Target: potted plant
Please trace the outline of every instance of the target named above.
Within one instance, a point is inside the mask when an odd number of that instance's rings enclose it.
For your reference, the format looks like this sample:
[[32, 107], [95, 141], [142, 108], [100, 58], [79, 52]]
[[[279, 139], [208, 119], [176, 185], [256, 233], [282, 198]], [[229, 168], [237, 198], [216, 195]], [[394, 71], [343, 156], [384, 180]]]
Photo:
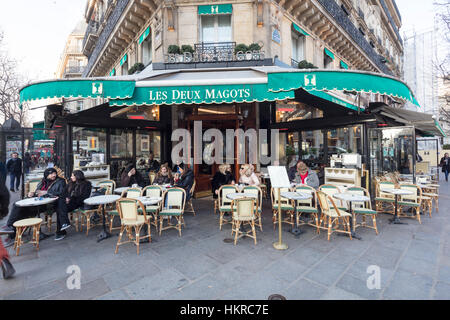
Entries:
[[242, 52], [244, 53], [248, 51], [248, 47], [246, 45], [241, 43], [241, 44], [236, 45], [235, 49], [234, 51], [236, 55], [238, 52]]
[[317, 69], [317, 67], [313, 65], [313, 64], [306, 61], [307, 60], [303, 60], [298, 63], [298, 69]]
[[180, 54], [180, 47], [177, 45], [169, 45], [168, 49], [168, 53], [171, 54]]
[[181, 49], [181, 53], [185, 53], [187, 52], [193, 54], [194, 52], [194, 50], [191, 45], [182, 45]]
[[145, 69], [145, 67], [142, 63], [138, 62], [139, 63], [136, 63], [129, 69], [128, 74], [131, 75], [137, 72], [139, 72]]

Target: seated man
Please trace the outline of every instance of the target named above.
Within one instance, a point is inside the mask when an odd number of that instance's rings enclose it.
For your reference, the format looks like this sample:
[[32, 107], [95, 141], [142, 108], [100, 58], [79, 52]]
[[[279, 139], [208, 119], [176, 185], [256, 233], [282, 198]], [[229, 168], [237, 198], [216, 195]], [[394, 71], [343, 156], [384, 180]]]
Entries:
[[[64, 179], [57, 177], [57, 171], [53, 168], [49, 168], [44, 171], [44, 177], [37, 187], [35, 192], [30, 192], [27, 197], [58, 197], [58, 200], [52, 204], [55, 208], [57, 215], [57, 230], [55, 240], [60, 240], [65, 239], [66, 231], [71, 225], [68, 217], [66, 203], [66, 184]], [[15, 229], [12, 225], [17, 221], [36, 216], [37, 212], [35, 208], [19, 207], [14, 205], [6, 225], [0, 229], [0, 233], [5, 233], [9, 234], [9, 238], [5, 242], [5, 247], [11, 246], [14, 242], [15, 234]], [[41, 212], [45, 211], [47, 209], [47, 205], [43, 205], [36, 208]]]

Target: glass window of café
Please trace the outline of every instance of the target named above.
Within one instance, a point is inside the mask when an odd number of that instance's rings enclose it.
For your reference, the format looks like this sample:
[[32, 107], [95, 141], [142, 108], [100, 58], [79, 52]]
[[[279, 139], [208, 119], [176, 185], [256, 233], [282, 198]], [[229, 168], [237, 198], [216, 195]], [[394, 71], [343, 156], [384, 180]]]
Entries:
[[325, 154], [324, 150], [324, 131], [320, 130], [313, 130], [309, 131], [302, 131], [301, 154], [301, 159], [305, 161], [311, 168], [316, 168], [321, 164], [326, 162]]
[[229, 13], [224, 15], [202, 15], [201, 20], [200, 37], [202, 42], [209, 43], [228, 42], [232, 42], [232, 37], [231, 16]]
[[323, 113], [321, 110], [296, 101], [285, 101], [281, 102], [277, 102], [275, 108], [275, 116], [276, 122], [287, 122], [310, 119], [319, 118], [323, 117]]
[[141, 130], [136, 132], [136, 163], [137, 169], [147, 170], [150, 153], [152, 153], [155, 161], [156, 159], [161, 165], [161, 135], [159, 131], [147, 131]]
[[89, 164], [106, 164], [106, 144], [107, 138], [106, 129], [94, 128], [73, 127], [72, 139], [74, 156], [74, 168], [83, 167]]

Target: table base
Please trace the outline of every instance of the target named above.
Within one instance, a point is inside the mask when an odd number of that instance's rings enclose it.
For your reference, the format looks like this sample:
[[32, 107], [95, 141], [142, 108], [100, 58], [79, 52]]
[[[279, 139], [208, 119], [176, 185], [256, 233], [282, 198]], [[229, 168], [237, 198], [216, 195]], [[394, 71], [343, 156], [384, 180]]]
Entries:
[[299, 229], [301, 228], [295, 227], [293, 228], [289, 231], [289, 232], [295, 236], [297, 239], [301, 234], [305, 233]]
[[402, 224], [406, 225], [409, 224], [401, 221], [400, 220], [397, 216], [391, 219], [389, 219], [389, 223], [392, 224]]
[[288, 245], [284, 243], [276, 242], [274, 244], [273, 242], [273, 247], [278, 250], [286, 250], [288, 249]]
[[109, 232], [103, 231], [97, 236], [97, 242], [101, 242], [101, 241], [111, 237], [111, 234]]
[[[362, 240], [362, 238], [353, 231], [351, 233], [352, 239]], [[344, 233], [342, 233], [338, 232], [337, 235], [340, 236], [344, 236], [348, 237], [348, 234]]]

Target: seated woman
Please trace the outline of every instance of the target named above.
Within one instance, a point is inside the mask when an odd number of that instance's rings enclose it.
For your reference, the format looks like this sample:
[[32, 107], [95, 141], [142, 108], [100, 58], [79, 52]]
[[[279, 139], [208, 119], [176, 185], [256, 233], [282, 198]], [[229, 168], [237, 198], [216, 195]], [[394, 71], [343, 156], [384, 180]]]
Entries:
[[162, 165], [159, 170], [153, 182], [153, 184], [157, 185], [161, 185], [168, 184], [173, 185], [174, 179], [172, 175], [171, 170], [167, 167], [169, 166]]
[[90, 197], [92, 187], [90, 182], [85, 179], [84, 173], [80, 170], [74, 170], [71, 176], [70, 181], [67, 186], [67, 198], [66, 196], [67, 211], [70, 212], [74, 210], [84, 206], [84, 200]]
[[226, 164], [223, 164], [219, 166], [219, 171], [216, 172], [212, 180], [212, 189], [213, 197], [215, 200], [218, 196], [218, 192], [221, 186], [224, 185], [231, 184], [235, 184], [231, 171], [231, 166]]
[[183, 188], [186, 192], [186, 202], [190, 200], [191, 194], [190, 196], [190, 191], [193, 185], [194, 181], [194, 176], [193, 172], [186, 164], [182, 163], [179, 166], [179, 168], [180, 174], [176, 173], [174, 178], [175, 186], [178, 187]]
[[251, 165], [247, 164], [242, 166], [240, 171], [241, 173], [239, 180], [239, 183], [246, 184], [244, 185], [259, 186], [260, 182], [257, 176], [254, 171], [254, 166], [250, 164]]
[[124, 187], [131, 187], [135, 184], [136, 184], [141, 187], [145, 187], [145, 183], [144, 180], [140, 174], [136, 169], [134, 164], [129, 164], [123, 172], [122, 171], [121, 178], [121, 186]]
[[309, 168], [308, 167], [304, 162], [300, 160], [297, 164], [296, 167], [297, 169], [295, 173], [294, 179], [291, 180], [291, 182], [299, 184], [305, 184], [313, 188], [317, 189], [319, 186], [319, 179], [316, 173]]

